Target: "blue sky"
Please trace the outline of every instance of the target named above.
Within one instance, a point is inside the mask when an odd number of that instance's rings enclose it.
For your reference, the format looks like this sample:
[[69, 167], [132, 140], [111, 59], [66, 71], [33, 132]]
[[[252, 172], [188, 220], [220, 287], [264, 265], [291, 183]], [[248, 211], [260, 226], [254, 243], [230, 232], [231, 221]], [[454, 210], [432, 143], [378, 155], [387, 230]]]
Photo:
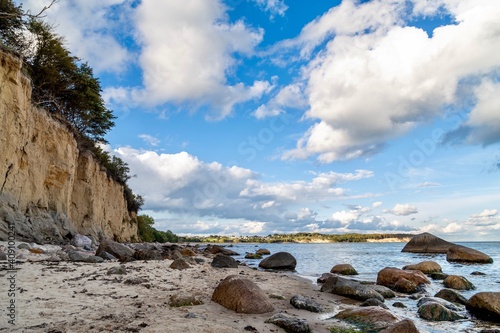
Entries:
[[[62, 0], [47, 12], [47, 20], [53, 22], [72, 52], [90, 63], [101, 81], [107, 105], [117, 115], [116, 126], [109, 134], [107, 149], [127, 162], [133, 175], [129, 185], [147, 200], [142, 212], [154, 217], [157, 229], [183, 234], [263, 235], [288, 232], [430, 232], [450, 240], [500, 240], [500, 152], [498, 144], [500, 140], [500, 2], [496, 0], [404, 0], [340, 1], [244, 0], [86, 1]], [[22, 3], [34, 12], [51, 1], [31, 0]]]

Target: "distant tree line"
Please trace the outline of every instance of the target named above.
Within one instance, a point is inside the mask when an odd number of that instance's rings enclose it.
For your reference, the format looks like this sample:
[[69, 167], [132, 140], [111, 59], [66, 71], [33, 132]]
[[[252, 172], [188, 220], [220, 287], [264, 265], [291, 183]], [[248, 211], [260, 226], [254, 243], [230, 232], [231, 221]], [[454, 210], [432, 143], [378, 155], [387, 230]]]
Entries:
[[414, 237], [414, 234], [405, 234], [401, 233], [397, 234], [361, 234], [357, 233], [339, 234], [302, 233], [295, 233], [293, 234], [272, 234], [265, 236], [221, 236], [217, 235], [203, 236], [193, 236], [179, 237], [180, 241], [187, 242], [221, 243], [301, 243], [324, 242], [336, 243], [337, 242], [366, 242], [370, 240], [382, 240], [390, 238], [402, 239]]
[[89, 151], [93, 154], [110, 177], [124, 186], [124, 196], [127, 202], [129, 211], [138, 212], [144, 202], [141, 196], [134, 194], [126, 182], [130, 178], [128, 165], [124, 161], [102, 149], [101, 145], [107, 143], [104, 136], [115, 126], [113, 112], [107, 108], [101, 94], [102, 90], [99, 79], [95, 77], [92, 69], [88, 64], [72, 54], [64, 44], [64, 38], [55, 33], [53, 27], [41, 19], [41, 14], [58, 0], [54, 0], [39, 13], [34, 15], [24, 11], [21, 5], [17, 6], [10, 0], [0, 0], [0, 47], [21, 57], [24, 63], [23, 70], [31, 78], [32, 86], [32, 102], [45, 110], [56, 119], [67, 125], [72, 131], [80, 149]]
[[161, 231], [157, 230], [153, 227], [154, 223], [154, 219], [150, 216], [146, 215], [139, 215], [138, 218], [138, 233], [141, 240], [145, 242], [150, 242], [167, 243], [165, 242], [175, 243], [179, 241], [179, 237], [169, 230], [165, 231]]

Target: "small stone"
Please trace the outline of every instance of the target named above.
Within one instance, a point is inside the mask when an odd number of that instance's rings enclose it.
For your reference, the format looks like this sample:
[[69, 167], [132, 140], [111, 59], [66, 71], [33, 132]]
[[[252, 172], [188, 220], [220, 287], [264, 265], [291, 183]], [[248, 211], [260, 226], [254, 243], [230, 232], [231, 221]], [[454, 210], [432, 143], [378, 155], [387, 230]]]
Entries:
[[219, 268], [237, 268], [238, 264], [234, 258], [224, 255], [219, 254], [217, 255], [216, 255], [211, 264], [212, 267]]
[[313, 300], [300, 295], [294, 295], [290, 300], [290, 304], [296, 308], [299, 309], [303, 309], [312, 312], [318, 313], [322, 312], [322, 307], [320, 304]]
[[475, 286], [463, 276], [451, 275], [450, 275], [443, 281], [444, 287], [449, 288], [457, 290], [471, 290], [475, 289]]
[[369, 298], [371, 299], [368, 299], [359, 306], [361, 306], [365, 307], [370, 306], [377, 306], [381, 307], [385, 309], [389, 309], [388, 308], [384, 303], [379, 300], [374, 298]]
[[471, 275], [480, 276], [486, 276], [486, 274], [482, 272], [478, 271], [475, 271], [471, 273]]
[[203, 302], [192, 295], [180, 295], [176, 294], [176, 295], [171, 295], [169, 305], [172, 307], [181, 307], [188, 306], [201, 305], [204, 303]]
[[257, 259], [262, 259], [262, 255], [261, 254], [253, 253], [248, 253], [245, 255], [245, 259], [254, 259], [259, 260]]
[[268, 249], [262, 248], [260, 250], [259, 248], [256, 252], [257, 254], [266, 255], [270, 255], [271, 253]]
[[104, 251], [99, 254], [99, 257], [103, 258], [105, 260], [109, 261], [113, 260], [117, 260], [118, 259], [111, 254], [105, 251]]
[[181, 259], [177, 259], [172, 262], [172, 263], [169, 267], [173, 269], [183, 270], [191, 267], [185, 260]]
[[396, 302], [392, 304], [394, 307], [401, 308], [406, 308], [408, 307], [401, 302]]
[[442, 289], [434, 296], [448, 301], [450, 302], [457, 303], [465, 305], [467, 303], [467, 299], [461, 295], [456, 291], [451, 289]]
[[287, 333], [308, 333], [312, 332], [310, 327], [306, 320], [295, 317], [282, 313], [278, 313], [273, 316], [265, 321], [265, 323], [270, 323], [274, 324], [279, 327], [284, 329]]
[[108, 269], [107, 274], [108, 275], [116, 274], [120, 275], [124, 275], [127, 274], [127, 271], [125, 266], [121, 265], [117, 266], [115, 266]]
[[340, 264], [333, 266], [330, 272], [331, 273], [333, 273], [343, 275], [358, 275], [358, 272], [349, 264]]
[[17, 246], [19, 250], [20, 249], [24, 249], [29, 250], [31, 248], [29, 244], [25, 243], [21, 243]]

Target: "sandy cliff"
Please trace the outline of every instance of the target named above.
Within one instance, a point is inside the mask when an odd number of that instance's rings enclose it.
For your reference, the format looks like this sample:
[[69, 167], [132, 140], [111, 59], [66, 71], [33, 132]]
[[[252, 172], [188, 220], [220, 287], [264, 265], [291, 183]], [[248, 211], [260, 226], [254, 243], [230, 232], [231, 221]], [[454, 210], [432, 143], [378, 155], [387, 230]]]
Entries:
[[80, 152], [73, 136], [64, 125], [53, 119], [43, 111], [32, 107], [30, 80], [21, 73], [21, 60], [0, 50], [0, 239], [6, 239], [9, 225], [14, 226], [18, 238], [31, 239], [40, 242], [59, 242], [69, 235], [77, 232], [98, 238], [104, 236], [121, 241], [131, 241], [137, 234], [137, 225], [132, 215], [128, 212], [122, 186], [109, 178], [89, 153]]

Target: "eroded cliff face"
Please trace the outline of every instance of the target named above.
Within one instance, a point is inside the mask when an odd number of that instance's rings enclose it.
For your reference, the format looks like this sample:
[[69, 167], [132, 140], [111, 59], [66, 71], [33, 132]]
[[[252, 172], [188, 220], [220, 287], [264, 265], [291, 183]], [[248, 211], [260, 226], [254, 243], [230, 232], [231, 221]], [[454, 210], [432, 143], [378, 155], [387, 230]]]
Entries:
[[43, 242], [64, 242], [71, 234], [79, 233], [91, 236], [97, 240], [103, 236], [120, 241], [131, 241], [137, 238], [137, 225], [134, 216], [128, 212], [122, 186], [109, 178], [90, 154], [79, 150], [72, 134], [63, 124], [53, 119], [43, 111], [33, 107], [31, 103], [31, 81], [21, 73], [22, 62], [17, 58], [0, 50], [0, 240], [6, 240], [9, 226], [14, 226], [17, 238]]

